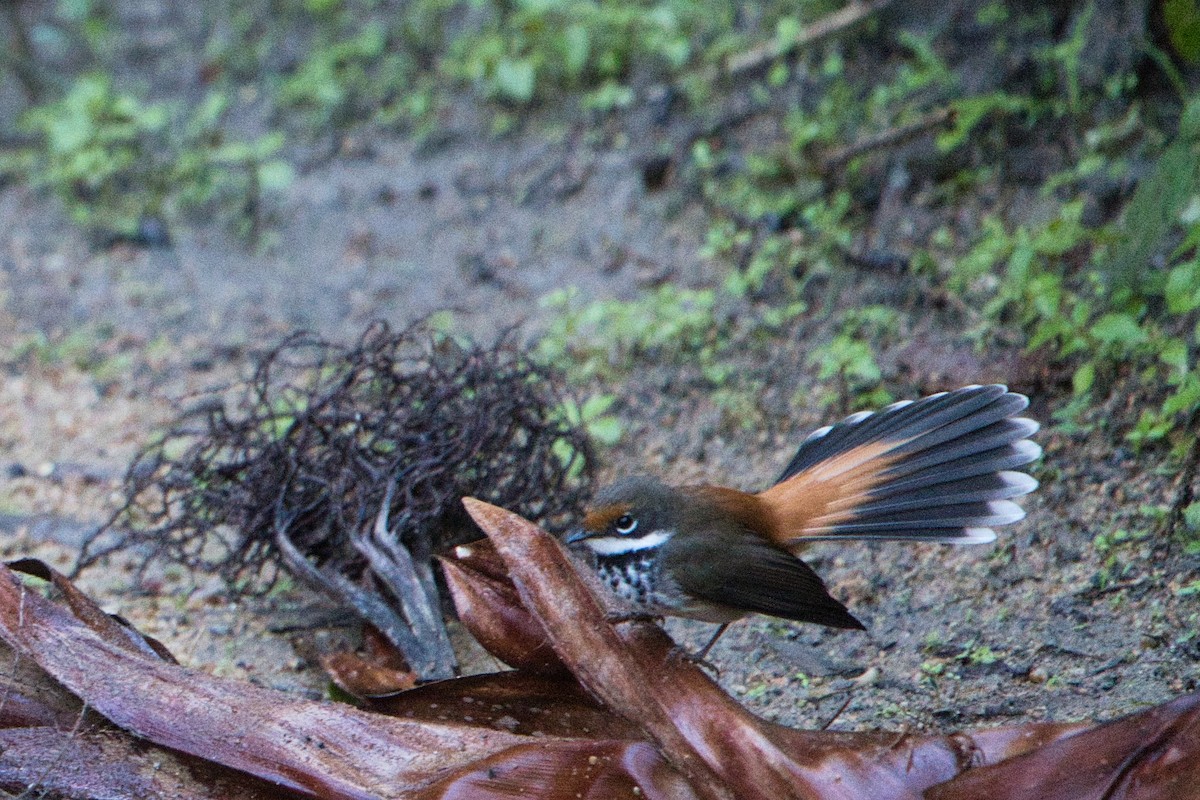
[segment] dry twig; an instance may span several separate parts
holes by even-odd
[[[723,70],[727,76],[734,77],[762,69],[773,61],[845,30],[892,4],[896,0],[870,0],[866,2],[852,0],[846,6],[825,16],[804,28],[790,41],[782,42],[771,40],[744,52],[733,55],[726,59]]]

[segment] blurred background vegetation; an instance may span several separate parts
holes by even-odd
[[[685,362],[732,408],[753,388],[739,381],[736,356],[811,309],[813,280],[838,280],[845,264],[905,277],[906,285],[961,314],[962,330],[979,346],[1016,348],[1035,356],[1045,384],[1059,393],[1058,421],[1073,425],[1119,382],[1130,381],[1139,414],[1124,436],[1135,446],[1165,442],[1182,458],[1194,442],[1200,398],[1200,86],[1200,10],[1194,0],[875,2],[844,6],[831,0],[756,3],[668,0],[224,0],[188,4],[82,0],[0,0],[0,182],[28,184],[53,194],[94,245],[164,245],[180,222],[231,226],[251,249],[269,244],[270,200],[312,162],[339,157],[361,134],[413,137],[437,148],[448,117],[466,105],[483,116],[492,137],[515,136],[581,119],[598,144],[637,148],[649,190],[666,181],[706,205],[709,224],[703,256],[727,265],[723,282],[693,289],[667,281],[630,300],[585,300],[567,286],[541,299],[549,317],[542,356],[568,364],[576,380],[613,379],[640,359]],[[830,336],[807,350],[807,364],[828,389],[827,404],[849,408],[889,399],[877,350],[904,333],[895,307],[871,303],[839,314]],[[873,241],[870,224],[892,205],[913,216],[898,241]],[[617,438],[603,397],[583,408],[607,439]],[[760,114],[774,120],[773,135],[758,137],[734,131]]]

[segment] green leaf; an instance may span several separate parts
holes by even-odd
[[[1167,417],[1172,417],[1179,413],[1190,412],[1200,405],[1200,373],[1192,372],[1185,376],[1174,393],[1166,398],[1162,407],[1162,416]]]
[[[605,416],[589,422],[586,427],[589,434],[592,438],[604,445],[609,446],[615,445],[623,435],[623,427],[620,420],[613,416]]]
[[[1029,99],[1001,92],[968,97],[953,102],[954,115],[949,129],[936,137],[936,146],[944,152],[955,149],[966,142],[970,133],[988,117],[994,113],[1003,114],[1031,113],[1031,103]]]
[[[278,160],[264,162],[258,169],[258,180],[263,190],[277,192],[284,190],[292,184],[295,176],[295,170],[289,163]]]
[[[1186,373],[1188,368],[1188,348],[1186,342],[1178,338],[1170,338],[1163,346],[1159,357],[1161,361],[1174,371],[1181,373]]]
[[[795,42],[802,31],[803,27],[799,19],[793,16],[783,16],[777,22],[775,28],[775,39],[777,46],[783,49],[789,49]]]
[[[1193,502],[1184,508],[1182,512],[1184,523],[1190,531],[1196,532],[1200,532],[1200,502]]]
[[[1200,594],[1200,580],[1194,580],[1176,590],[1175,595],[1182,597],[1191,596],[1196,594]]]
[[[1076,396],[1081,396],[1087,393],[1092,387],[1094,383],[1096,371],[1094,362],[1088,361],[1075,370],[1072,380],[1073,391]]]
[[[1200,139],[1200,97],[1193,97],[1185,106],[1182,112],[1179,125],[1179,138],[1194,141]]]
[[[216,125],[227,110],[229,105],[228,97],[222,92],[210,91],[192,114],[188,122],[189,126],[196,131],[203,131]]]
[[[1171,430],[1172,424],[1170,420],[1164,420],[1160,414],[1150,409],[1144,409],[1135,427],[1125,437],[1136,445],[1140,445],[1160,440]]]
[[[582,74],[586,66],[590,52],[590,36],[587,27],[582,24],[574,24],[567,27],[563,36],[564,57],[567,73],[571,78],[576,79]]]
[[[1200,307],[1200,261],[1194,260],[1177,265],[1170,271],[1164,289],[1164,296],[1169,311],[1174,314],[1183,314],[1188,313]]]
[[[497,63],[495,72],[494,81],[497,92],[503,96],[522,103],[528,103],[534,96],[536,71],[533,62],[529,59],[502,58]]]
[[[1151,174],[1140,182],[1127,207],[1120,231],[1122,239],[1104,264],[1111,289],[1133,291],[1148,273],[1152,259],[1169,231],[1177,224],[1180,212],[1200,187],[1200,160],[1197,156],[1198,145],[1195,137],[1181,125],[1179,136],[1164,150]],[[1197,107],[1193,102],[1187,109]]]
[[[560,464],[564,467],[569,468],[568,476],[573,478],[578,476],[582,471],[582,460],[579,456],[579,452],[567,441],[562,439],[558,439],[553,442],[551,449],[552,453],[559,459]]]
[[[560,407],[560,412],[565,420],[570,424],[576,426],[582,424],[582,417],[579,405],[573,399],[565,399]]]
[[[1148,340],[1148,335],[1132,316],[1122,313],[1110,313],[1102,316],[1091,325],[1091,335],[1102,343],[1129,346],[1143,343]]]
[[[634,92],[630,87],[624,86],[614,80],[606,80],[600,87],[584,96],[582,103],[585,108],[602,112],[606,112],[630,106],[635,98]]]
[[[1194,0],[1165,0],[1162,7],[1163,18],[1171,44],[1180,57],[1193,64],[1200,61],[1200,5]]]
[[[589,397],[583,404],[579,413],[581,420],[588,421],[599,417],[608,411],[614,403],[616,398],[613,394],[602,394]]]

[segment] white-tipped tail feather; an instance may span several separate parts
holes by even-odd
[[[961,543],[991,542],[996,537],[992,527],[1016,522],[1024,517],[1024,510],[1012,500],[1036,489],[1036,479],[1015,470],[1041,457],[1041,447],[1028,439],[1040,428],[1036,421],[1016,416],[1028,406],[1028,399],[1000,385],[966,387],[914,401],[901,401],[876,412],[860,412],[808,436],[775,486],[759,495],[778,519],[777,539],[787,547],[816,539],[879,539]]]

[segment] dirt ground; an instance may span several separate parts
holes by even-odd
[[[0,459],[7,471],[0,487],[0,556],[35,556],[67,569],[82,535],[107,516],[123,466],[192,393],[245,370],[247,356],[297,326],[348,341],[376,317],[399,323],[450,308],[458,328],[479,337],[520,322],[532,337],[546,313],[537,302],[548,290],[575,285],[588,297],[628,297],[666,280],[709,286],[725,267],[697,257],[706,226],[706,208],[679,186],[651,192],[643,183],[639,149],[619,142],[596,143],[569,125],[532,125],[520,134],[496,140],[468,113],[434,151],[375,132],[350,151],[305,170],[276,208],[273,245],[256,255],[213,226],[175,229],[170,247],[92,249],[51,200],[21,185],[0,189],[0,349],[12,354],[0,376]],[[892,387],[913,394],[976,382],[1002,381],[1033,395],[1030,415],[1043,423],[1044,460],[1032,469],[1043,485],[1025,504],[1028,519],[1003,530],[995,546],[823,546],[810,561],[870,631],[851,634],[757,617],[734,626],[711,654],[723,684],[763,716],[790,724],[848,729],[926,729],[1117,716],[1195,689],[1200,676],[1197,595],[1178,590],[1200,575],[1200,559],[1153,535],[1112,555],[1094,544],[1098,534],[1161,529],[1144,509],[1173,504],[1180,486],[1162,451],[1133,452],[1119,434],[1137,415],[1117,386],[1107,406],[1090,410],[1091,433],[1056,426],[1049,414],[1065,397],[1002,343],[978,353],[964,339],[953,318],[916,296],[901,303],[905,340],[885,348],[882,359]],[[774,417],[765,430],[730,429],[719,410],[682,368],[650,364],[611,388],[628,433],[605,455],[605,475],[650,471],[677,482],[703,480],[750,488],[767,484],[806,432],[837,417],[814,402],[815,382],[804,351],[829,333],[828,317],[849,306],[894,298],[900,277],[847,266],[842,282],[813,287],[812,311],[764,347],[772,357],[745,365],[767,379],[759,406]],[[129,569],[116,563],[83,574],[83,588],[169,646],[184,664],[316,696],[326,689],[316,656],[354,637],[351,621],[299,589],[252,600],[237,597],[212,579],[164,566],[150,587],[132,588]],[[709,635],[703,624],[670,621],[671,634],[695,647]],[[1111,555],[1125,566],[1113,585],[1096,582]],[[495,666],[476,651],[465,660],[480,669]],[[311,630],[315,608],[329,626]]]

